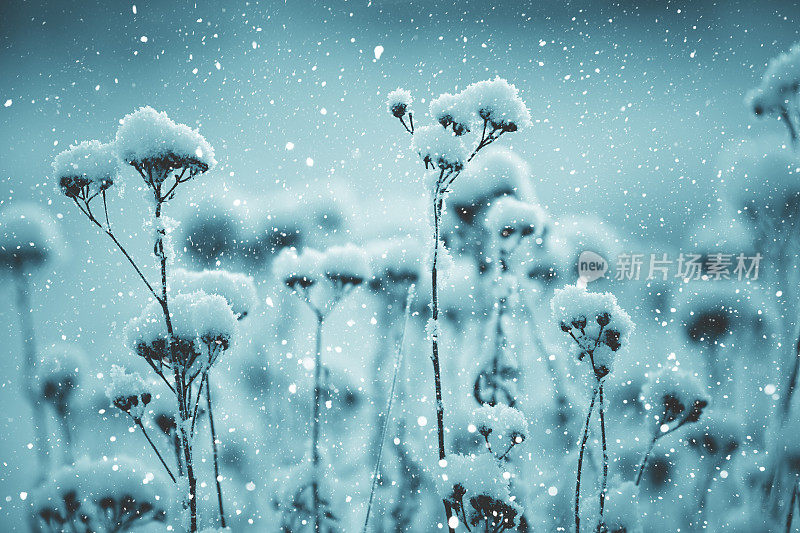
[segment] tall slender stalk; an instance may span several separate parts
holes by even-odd
[[[23,377],[28,397],[32,408],[34,439],[34,446],[37,456],[37,484],[42,482],[46,474],[48,463],[48,452],[46,448],[45,421],[43,408],[41,400],[35,390],[34,381],[34,367],[37,355],[37,351],[30,298],[30,288],[27,276],[20,265],[14,271],[14,284],[16,291],[16,305],[20,318],[20,328],[22,333],[24,358],[23,365]]]
[[[167,272],[167,259],[164,244],[165,230],[161,224],[161,219],[163,200],[160,194],[160,188],[156,188],[155,193],[156,203],[155,214],[157,233],[154,251],[160,262],[161,286],[161,295],[159,300],[163,311],[168,332],[167,349],[173,368],[176,396],[178,407],[179,420],[178,427],[188,483],[188,492],[184,498],[184,506],[188,507],[190,514],[190,532],[195,533],[197,529],[197,495],[191,444],[188,432],[191,415],[187,398],[190,394],[186,380],[186,374],[184,366],[177,351],[173,349],[174,343],[174,331],[168,305]]]
[[[592,394],[589,409],[585,421],[582,439],[579,452],[576,480],[575,503],[574,514],[575,512],[575,532],[579,533],[580,529],[580,490],[582,471],[583,461],[586,445],[588,438],[589,428],[591,417],[598,394],[598,388],[595,387]]]
[[[312,502],[314,510],[314,532],[319,533],[321,526],[319,485],[320,479],[319,465],[320,461],[319,443],[320,431],[320,420],[322,385],[321,383],[322,375],[322,330],[324,322],[324,316],[320,311],[316,311],[315,351],[314,396],[312,427],[312,440],[311,444],[312,460]]]
[[[603,518],[607,486],[609,462],[608,459],[607,443],[605,426],[604,405],[603,383],[601,381],[599,385],[599,412],[601,432],[602,449],[603,459],[603,472],[601,489],[599,498],[600,500],[600,523],[603,524]]]
[[[431,306],[432,318],[434,329],[432,336],[432,362],[434,373],[437,425],[438,451],[439,461],[443,461],[446,456],[444,428],[444,410],[442,392],[438,339],[439,327],[438,320],[439,316],[438,295],[437,271],[440,240],[440,226],[444,197],[443,199],[442,181],[444,174],[444,170],[442,170],[437,181],[433,204],[434,226],[434,250],[431,268],[432,298]],[[448,528],[451,533],[455,530],[449,525],[452,514],[451,504],[446,500],[442,500],[445,508]]]
[[[223,499],[220,476],[218,446],[214,422],[212,404],[210,379],[207,372],[204,377],[209,424],[212,444],[213,457],[214,475],[216,486],[219,510],[221,527],[225,529],[226,523],[223,503]]]
[[[793,488],[790,500],[790,503],[786,519],[786,525],[785,529],[786,533],[791,533],[792,529],[792,525],[795,506],[797,501],[798,491],[798,480],[794,479]]]
[[[407,327],[410,315],[410,310],[415,287],[412,283],[407,294],[403,327],[396,349],[393,377],[381,430],[376,461],[373,472],[371,488],[365,520],[362,533],[366,533],[378,478],[382,456],[383,448],[385,441],[399,374],[402,363],[403,349]]]

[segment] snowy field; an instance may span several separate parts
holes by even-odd
[[[63,2],[4,3],[0,9],[0,124],[0,327],[4,337],[0,385],[0,530],[44,532],[568,532],[800,532],[800,236],[800,8],[789,2],[456,2],[379,0],[314,2]]]

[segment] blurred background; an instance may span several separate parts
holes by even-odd
[[[498,74],[515,84],[531,111],[533,126],[501,142],[527,162],[539,202],[553,216],[592,215],[617,228],[621,249],[657,253],[679,249],[720,206],[729,188],[719,155],[756,143],[777,146],[786,141],[781,127],[772,120],[756,120],[743,102],[746,91],[757,84],[768,60],[798,40],[800,7],[790,2],[484,2],[361,1],[253,2],[128,2],[28,1],[2,3],[0,16],[0,206],[23,200],[41,204],[57,219],[68,246],[57,264],[33,281],[32,305],[41,346],[63,341],[79,344],[97,364],[96,373],[131,357],[120,339],[121,328],[146,302],[145,294],[107,241],[57,193],[50,165],[55,154],[84,139],[112,140],[121,117],[147,104],[199,130],[216,149],[218,167],[186,185],[167,210],[184,221],[214,203],[253,213],[280,213],[291,203],[295,217],[314,216],[310,205],[333,205],[346,222],[327,233],[331,242],[368,242],[426,217],[420,166],[408,148],[408,138],[384,108],[387,92],[400,86],[411,90],[421,116],[431,97]],[[12,518],[27,495],[32,457],[28,405],[20,401],[18,315],[9,304],[0,308],[0,331],[8,332],[0,352],[3,370],[0,387],[0,510]],[[112,193],[112,217],[132,252],[146,262],[152,249],[151,232],[143,226],[149,204],[137,193],[140,179],[127,169],[120,197]],[[332,342],[349,358],[363,355],[364,342],[375,342],[368,314],[344,313],[336,330],[360,332]],[[113,452],[120,427],[98,422],[87,448],[94,455]],[[631,313],[648,312],[653,290],[637,286],[629,289],[626,306]],[[280,293],[263,275],[259,282],[261,303],[279,301]],[[664,340],[651,335],[639,341],[642,353]],[[199,263],[187,251],[179,260],[195,268]]]

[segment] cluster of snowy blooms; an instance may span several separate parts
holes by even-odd
[[[175,269],[171,282],[170,289],[179,294],[191,294],[199,291],[211,295],[222,296],[227,302],[237,319],[241,320],[256,308],[258,301],[256,286],[252,277],[245,274],[221,270],[205,270],[196,272],[178,268],[180,269]]]
[[[322,251],[307,247],[299,253],[293,248],[284,249],[275,260],[272,267],[273,276],[294,293],[301,297],[317,312],[323,315],[332,310],[346,293],[368,280],[370,276],[370,270],[368,256],[365,250],[352,244],[334,246]]]
[[[214,150],[198,132],[185,125],[174,122],[163,112],[158,112],[148,105],[122,118],[114,142],[102,143],[96,140],[88,141],[70,147],[55,157],[52,166],[55,177],[61,190],[67,197],[88,202],[113,185],[117,178],[123,161],[136,169],[153,189],[160,188],[171,172],[181,172],[180,180],[189,179],[182,174],[188,171],[190,177],[197,173],[206,171],[215,165]]]
[[[618,304],[615,296],[610,293],[595,293],[578,286],[568,286],[556,290],[551,302],[551,307],[554,319],[561,329],[569,338],[567,342],[570,351],[581,361],[588,356],[596,377],[600,380],[613,370],[614,361],[619,352],[628,345],[634,326],[630,317]]]
[[[87,459],[78,460],[74,465],[60,468],[33,494],[34,508],[36,514],[48,531],[127,531],[134,527],[155,522],[164,524],[175,511],[176,492],[173,484],[160,473],[150,469],[132,459],[118,458],[111,460],[91,461]]]
[[[494,456],[488,453],[474,455],[450,454],[443,463],[442,471],[437,478],[437,486],[440,496],[451,505],[456,518],[463,523],[467,530],[471,531],[471,527],[482,527],[489,531],[503,531],[513,529],[524,511],[510,493],[508,475]]]
[[[109,375],[109,380],[106,389],[106,395],[113,406],[129,415],[136,421],[140,421],[144,415],[146,407],[152,400],[152,395],[145,382],[138,373],[128,373],[124,368],[117,365],[112,365]]]
[[[64,416],[72,396],[81,385],[83,369],[87,369],[87,361],[86,356],[82,350],[74,344],[59,343],[42,350],[38,360],[34,366],[34,377],[37,395],[51,404],[58,414]]]
[[[508,452],[515,446],[524,442],[528,434],[528,423],[522,412],[513,407],[498,403],[497,405],[485,404],[473,411],[472,418],[473,422],[469,426],[469,431],[477,431],[484,439],[489,450],[496,454],[498,459],[508,457]]]
[[[179,357],[185,368],[195,367],[198,372],[204,372],[215,363],[221,351],[229,350],[237,328],[237,318],[225,297],[218,294],[210,294],[199,290],[191,293],[179,293],[170,300],[171,323],[173,332],[173,352],[175,357]],[[157,366],[170,363],[167,353],[168,331],[164,318],[161,303],[154,301],[145,307],[142,313],[130,321],[126,327],[126,335],[130,348],[137,354]]]

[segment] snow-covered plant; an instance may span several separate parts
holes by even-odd
[[[74,146],[57,156],[53,164],[53,171],[62,193],[71,200],[87,219],[109,237],[134,269],[154,300],[131,330],[141,329],[142,334],[133,349],[144,358],[175,396],[178,415],[177,427],[180,437],[186,476],[186,489],[182,496],[184,507],[189,510],[187,530],[197,532],[197,512],[196,481],[192,456],[193,427],[197,409],[193,385],[197,377],[206,373],[220,352],[229,346],[236,320],[224,298],[196,293],[171,300],[168,293],[169,277],[168,266],[174,258],[169,235],[175,226],[175,221],[163,215],[164,205],[173,198],[179,185],[209,170],[215,165],[214,150],[202,135],[188,126],[174,122],[167,115],[148,106],[137,110],[121,119],[112,148],[95,141]],[[117,181],[115,160],[111,153],[116,152],[117,159],[131,166],[141,177],[154,202],[152,225],[155,229],[153,252],[160,272],[159,283],[152,283],[113,231],[105,191]],[[102,197],[102,215],[94,213],[93,204],[97,197]],[[163,373],[166,367],[172,372],[169,378]]]
[[[653,414],[647,418],[651,433],[651,440],[641,460],[635,483],[639,485],[651,453],[658,440],[676,431],[685,425],[698,421],[709,403],[709,398],[700,382],[695,376],[673,367],[666,367],[659,372],[651,376],[642,392],[648,412]]]
[[[619,305],[612,293],[594,293],[578,286],[568,286],[563,289],[556,290],[551,303],[551,307],[554,320],[568,337],[567,345],[580,362],[585,359],[590,365],[594,381],[589,408],[584,425],[578,460],[575,500],[575,515],[576,533],[580,530],[580,490],[582,467],[592,413],[597,402],[599,412],[603,458],[602,486],[600,493],[600,523],[604,522],[603,517],[608,474],[608,459],[603,395],[604,380],[613,369],[614,361],[620,351],[627,347],[634,325],[630,317]]]
[[[458,94],[433,100],[431,104],[431,114],[439,125],[408,128],[401,118],[409,112],[410,98],[403,92],[405,106],[401,110],[397,105],[398,91],[393,92],[394,101],[388,101],[391,113],[402,122],[406,130],[413,136],[412,150],[417,153],[427,170],[433,170],[433,179],[430,188],[434,228],[433,235],[434,244],[430,268],[431,274],[431,319],[434,333],[431,337],[437,420],[438,450],[439,460],[446,458],[444,432],[444,408],[442,398],[441,375],[438,344],[438,323],[439,318],[437,270],[440,252],[441,224],[445,198],[455,181],[470,161],[483,149],[506,133],[516,131],[531,124],[530,114],[515,87],[502,78],[495,79],[471,84]],[[468,149],[467,139],[469,131],[481,132]],[[449,520],[451,515],[449,502],[445,501],[445,509]]]
[[[105,390],[107,396],[112,406],[129,416],[140,429],[173,482],[177,481],[156,445],[148,434],[142,420],[148,406],[153,398],[150,389],[138,373],[128,373],[124,368],[117,365],[112,365],[109,375],[109,380]]]
[[[43,405],[35,383],[34,368],[37,358],[37,350],[31,299],[31,276],[59,255],[61,246],[61,237],[53,220],[46,212],[37,205],[24,203],[15,203],[0,210],[0,268],[10,272],[15,299],[14,304],[20,318],[20,328],[23,345],[22,377],[26,386],[26,395],[32,407],[33,415],[34,445],[37,456],[38,480],[43,479],[47,463],[48,451],[44,431],[45,426]]]
[[[69,531],[88,531],[127,532],[151,523],[169,524],[174,514],[173,502],[175,495],[173,484],[157,472],[151,472],[144,466],[131,459],[120,459],[93,461],[84,458],[75,465],[57,470],[33,495],[34,507],[39,529],[54,533]]]
[[[76,345],[64,343],[59,343],[44,349],[34,366],[35,392],[45,404],[49,404],[54,411],[61,427],[68,459],[71,454],[70,450],[73,443],[70,418],[74,397],[81,385],[87,365],[86,357],[83,351]]]
[[[348,294],[368,280],[370,273],[367,255],[363,249],[351,244],[343,246],[334,246],[322,252],[309,248],[304,250],[299,254],[293,249],[284,249],[273,263],[273,276],[283,285],[306,304],[316,317],[314,375],[314,387],[311,446],[311,471],[309,483],[312,500],[314,531],[320,531],[320,525],[330,512],[320,498],[319,487],[322,476],[320,469],[320,425],[323,388],[322,331],[325,319]]]
[[[437,487],[440,495],[449,505],[453,513],[447,522],[450,529],[456,529],[462,522],[467,531],[501,532],[514,529],[519,523],[523,510],[511,495],[509,488],[508,475],[503,470],[494,455],[487,453],[475,455],[450,454],[447,459],[442,461],[442,471],[437,478]]]
[[[472,415],[472,425],[483,438],[488,451],[499,460],[508,460],[509,454],[514,447],[524,442],[528,435],[528,423],[524,415],[518,409],[499,403],[493,406],[488,404],[483,405],[475,410]]]
[[[800,90],[800,42],[792,46],[788,52],[782,53],[770,60],[758,86],[747,94],[746,101],[752,112],[757,116],[766,116],[775,117],[784,122],[789,134],[792,144],[796,145],[798,141],[798,125],[800,125],[800,109],[798,105],[798,94]]]
[[[257,294],[255,284],[252,277],[240,273],[236,273],[220,270],[206,270],[199,272],[194,272],[178,269],[175,274],[175,289],[180,293],[190,293],[198,291],[223,297],[238,320],[244,319],[257,305]],[[203,372],[203,382],[200,387],[205,389],[206,402],[213,455],[214,469],[221,525],[225,527],[226,523],[223,505],[223,498],[219,468],[219,454],[212,404],[210,372]]]

